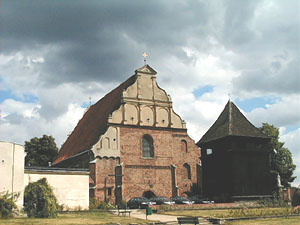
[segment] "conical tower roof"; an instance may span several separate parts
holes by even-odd
[[[224,109],[218,118],[215,122],[203,136],[197,144],[198,145],[215,140],[228,136],[241,136],[248,137],[267,138],[271,138],[267,136],[246,119],[248,118],[243,115],[235,104],[229,100]]]

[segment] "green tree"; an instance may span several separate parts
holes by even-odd
[[[4,193],[0,193],[0,217],[5,218],[7,218],[12,217],[14,209],[15,210],[17,210],[17,207],[15,203],[16,201],[19,196],[19,194],[12,194],[8,192]]]
[[[57,212],[59,208],[56,197],[55,196],[51,187],[47,182],[46,178],[43,178],[35,182],[31,183],[29,183],[26,187],[24,193],[24,210],[27,214],[28,217],[37,217],[42,218],[57,217]]]
[[[296,177],[292,175],[295,169],[296,169],[296,165],[293,164],[292,154],[288,148],[284,147],[284,142],[280,142],[279,139],[279,129],[274,126],[264,122],[261,128],[258,128],[264,133],[272,138],[270,145],[271,145],[271,149],[275,149],[271,153],[271,159],[272,163],[271,166],[272,170],[274,170],[279,173],[281,180],[281,184],[285,187],[290,187],[290,183],[293,182]]]
[[[48,166],[48,162],[53,162],[56,158],[58,153],[58,149],[56,146],[55,139],[51,136],[43,135],[43,137],[39,138],[36,137],[31,139],[29,142],[25,141],[25,151],[27,154],[25,158],[25,165],[30,166]]]

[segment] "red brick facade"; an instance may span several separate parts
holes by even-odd
[[[197,171],[200,161],[200,149],[196,146],[194,142],[187,134],[186,130],[153,128],[132,127],[122,126],[120,129],[120,140],[121,154],[120,159],[104,158],[97,160],[95,172],[93,176],[96,182],[95,197],[101,201],[110,199],[115,203],[115,195],[116,187],[115,182],[116,176],[111,176],[116,174],[115,168],[120,162],[122,169],[122,182],[121,186],[122,196],[122,200],[128,201],[130,198],[142,196],[145,192],[150,191],[159,196],[164,196],[171,197],[175,195],[181,195],[190,190],[192,183],[199,183],[201,178]],[[146,158],[142,156],[142,140],[144,135],[150,135],[153,140],[154,158]],[[190,167],[190,172],[188,172],[188,167]]]

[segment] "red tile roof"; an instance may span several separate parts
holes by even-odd
[[[74,130],[63,145],[59,153],[57,158],[52,165],[54,165],[65,159],[87,150],[91,149],[92,147],[106,131],[108,127],[108,119],[109,115],[116,110],[121,106],[121,99],[123,90],[125,90],[130,86],[136,81],[136,75],[133,75],[127,80],[121,84],[116,88],[106,95],[95,104],[91,106],[77,125]]]

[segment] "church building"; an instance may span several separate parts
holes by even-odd
[[[121,84],[89,108],[66,141],[63,145],[53,166],[58,167],[89,168],[90,174],[90,196],[102,201],[110,201],[115,204],[123,200],[127,201],[133,197],[140,197],[162,196],[171,197],[181,195],[190,190],[193,184],[201,184],[202,177],[201,173],[200,150],[188,135],[185,122],[173,109],[171,97],[162,89],[158,85],[156,81],[157,72],[147,64],[135,71],[134,75]]]
[[[272,193],[274,185],[273,178],[271,174],[270,156],[271,150],[269,145],[271,138],[267,136],[252,124],[246,118],[232,101],[228,101],[223,111],[215,122],[203,136],[197,144],[201,149],[201,156],[203,180],[203,194],[212,198],[219,199],[225,201],[239,199],[249,199],[266,197],[270,197]]]

